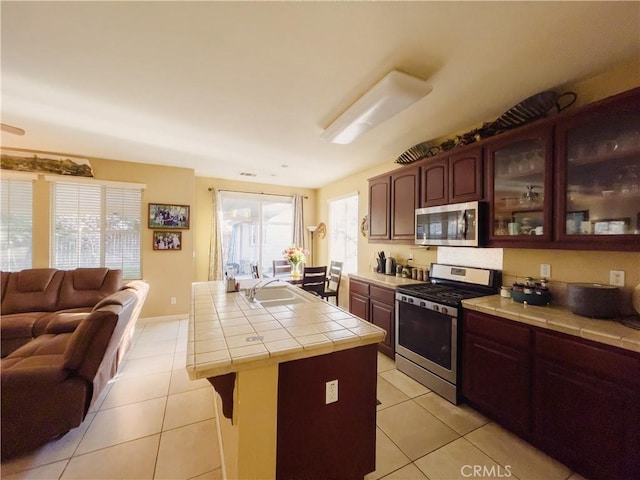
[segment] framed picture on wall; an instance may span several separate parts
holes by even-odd
[[[190,221],[190,207],[187,205],[179,205],[161,204],[149,203],[149,212],[148,227],[154,229],[189,229]]]
[[[153,250],[182,250],[182,232],[178,231],[161,231],[157,230],[153,232]]]

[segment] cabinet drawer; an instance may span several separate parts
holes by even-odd
[[[350,292],[360,294],[369,297],[369,289],[370,285],[367,283],[351,278],[349,285]]]
[[[394,305],[395,299],[395,290],[386,288],[379,287],[372,285],[370,287],[370,298],[373,300],[390,305]]]
[[[599,347],[576,339],[566,338],[556,334],[541,332],[536,332],[535,351],[540,357],[555,360],[571,366],[577,367],[582,370],[590,372],[604,379],[616,382],[640,390],[640,358],[621,352],[613,351],[603,347]]]
[[[520,325],[514,322],[483,314],[471,311],[466,311],[464,315],[465,320],[464,327],[467,332],[471,332],[502,344],[518,348],[526,349],[530,349],[531,330],[526,326]]]

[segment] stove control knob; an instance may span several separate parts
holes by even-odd
[[[420,307],[422,308],[426,308],[426,303],[424,302],[420,302]]]
[[[410,297],[408,299],[407,297],[407,302],[411,304],[415,303],[414,302],[414,299]]]
[[[437,312],[438,311],[440,310],[440,307],[437,305],[433,305],[433,310]]]
[[[441,313],[446,314],[448,314],[448,309],[446,307],[442,307],[441,309]]]

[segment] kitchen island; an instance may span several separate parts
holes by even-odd
[[[252,303],[243,292],[226,293],[223,282],[193,283],[186,366],[190,379],[208,378],[216,390],[215,403],[223,476],[227,478],[360,478],[375,468],[377,345],[384,337],[384,331],[317,297],[294,286],[272,283],[261,290],[264,300]],[[326,397],[337,393],[337,402]],[[338,387],[326,386],[335,380]]]

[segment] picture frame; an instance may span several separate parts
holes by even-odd
[[[184,205],[163,204],[153,203],[149,203],[148,227],[152,229],[161,229],[165,230],[170,229],[190,229],[190,205]]]
[[[153,230],[153,250],[160,250],[164,251],[169,250],[182,250],[182,231],[167,231]]]

